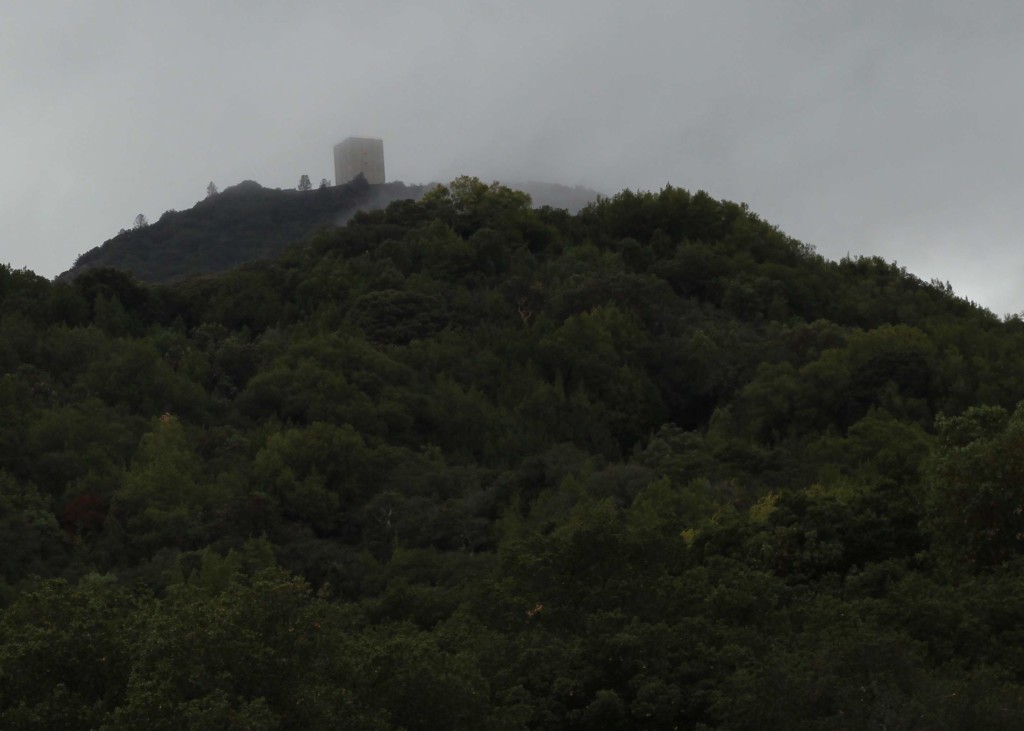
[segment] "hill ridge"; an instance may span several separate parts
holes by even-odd
[[[166,211],[156,222],[126,230],[79,256],[72,267],[56,278],[65,282],[92,268],[109,267],[129,272],[142,282],[165,283],[180,281],[196,275],[223,272],[249,262],[276,258],[289,246],[305,239],[319,228],[342,225],[358,211],[376,210],[398,200],[417,200],[439,183],[409,185],[399,182],[370,185],[361,177],[347,183],[306,191],[266,188],[253,181],[244,181],[213,194],[184,211]],[[537,206],[549,205],[575,212],[599,196],[596,192],[585,188],[531,182],[516,186],[532,195]]]

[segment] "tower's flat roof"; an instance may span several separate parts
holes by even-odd
[[[344,144],[353,141],[371,141],[382,142],[382,138],[374,137],[369,137],[351,136],[338,143],[338,145]]]

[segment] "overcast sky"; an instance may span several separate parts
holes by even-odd
[[[949,280],[956,292],[1001,314],[1024,311],[1024,255],[1018,218],[1024,157],[1024,4],[1015,0],[697,1],[408,1],[191,2],[5,0],[0,25],[0,261],[50,277],[70,267],[76,256],[130,226],[140,211],[154,221],[167,209],[186,209],[202,198],[211,179],[222,188],[249,178],[269,187],[294,187],[302,174],[333,179],[332,145],[350,135],[383,137],[388,179],[419,183],[471,174],[490,180],[533,180],[590,186],[610,195],[622,189],[658,190],[667,183],[739,202],[828,257],[881,255],[925,279]]]

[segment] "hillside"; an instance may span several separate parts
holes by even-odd
[[[462,177],[421,197],[354,214],[344,227],[323,227],[276,258],[178,283],[148,286],[115,269],[93,268],[66,282],[0,269],[0,727],[88,729],[817,729],[1018,728],[1024,708],[1024,661],[1018,648],[1023,540],[1024,324],[998,317],[879,258],[826,260],[741,205],[670,187],[655,193],[622,192],[578,212],[534,207],[522,192]]]
[[[395,200],[420,198],[429,186],[406,186],[400,182],[372,186],[360,178],[347,184],[308,191],[268,189],[251,180],[232,186],[201,201],[187,211],[167,211],[154,223],[125,231],[79,257],[72,268],[59,277],[65,281],[91,269],[106,267],[120,269],[145,282],[156,283],[181,281],[191,276],[225,271],[251,261],[275,258],[288,246],[302,240],[320,228],[342,224],[356,211],[382,207]]]
[[[141,281],[151,283],[178,282],[193,276],[227,271],[249,262],[276,258],[289,246],[303,240],[321,228],[342,225],[356,212],[380,209],[396,200],[416,200],[437,184],[409,185],[398,183],[370,185],[360,178],[346,184],[307,191],[268,189],[251,180],[232,186],[201,201],[187,211],[167,211],[156,222],[125,231],[80,256],[72,268],[59,276],[60,280],[67,281],[90,269],[113,268],[129,273]],[[515,186],[531,195],[537,207],[549,206],[577,212],[599,196],[596,192],[585,188],[530,182]]]

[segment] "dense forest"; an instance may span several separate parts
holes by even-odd
[[[1001,318],[880,258],[827,260],[739,205],[669,186],[655,194],[625,191],[570,215],[501,185],[461,178],[420,198],[353,215],[345,226],[323,226],[274,259],[169,284],[145,284],[123,271],[95,266],[58,282],[3,266],[0,273],[0,729],[406,729],[651,729],[1018,729],[1024,714],[1024,415],[1024,322]]]

